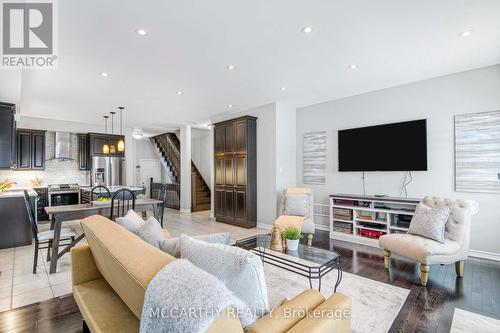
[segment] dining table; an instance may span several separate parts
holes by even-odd
[[[56,273],[57,267],[57,261],[74,246],[86,236],[83,233],[76,238],[72,242],[68,244],[59,252],[61,229],[65,221],[70,221],[79,220],[92,215],[100,215],[108,217],[110,216],[111,205],[97,205],[93,203],[85,203],[87,204],[82,204],[55,206],[49,206],[45,207],[45,211],[51,218],[51,230],[54,230],[54,234],[52,243],[50,267],[50,274]],[[156,215],[158,205],[162,203],[160,200],[145,198],[135,200],[135,211],[144,213],[151,210]]]

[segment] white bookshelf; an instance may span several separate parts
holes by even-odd
[[[350,242],[371,246],[378,247],[378,239],[371,238],[360,234],[360,230],[380,232],[384,234],[399,233],[408,231],[408,226],[399,221],[403,216],[409,219],[413,216],[417,205],[422,199],[368,196],[341,194],[335,194],[330,196],[330,238]],[[348,223],[352,225],[350,232],[342,232],[334,230],[335,222]],[[352,218],[342,218],[334,216],[334,209],[340,209],[349,214]]]

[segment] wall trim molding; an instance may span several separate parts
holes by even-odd
[[[500,253],[495,253],[483,251],[475,250],[469,250],[469,256],[472,257],[490,260],[495,261],[499,261],[500,263]]]
[[[189,209],[181,208],[180,211],[180,213],[185,214],[191,214],[191,209]]]

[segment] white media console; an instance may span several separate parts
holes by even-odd
[[[400,198],[341,194],[330,195],[330,238],[371,246],[378,247],[378,236],[393,233],[407,233],[409,224],[417,206],[421,199]]]

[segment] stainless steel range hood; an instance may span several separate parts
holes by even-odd
[[[56,132],[55,135],[55,159],[66,160],[67,160],[71,159],[70,148],[70,143],[71,141],[70,137],[70,133],[66,132]]]

